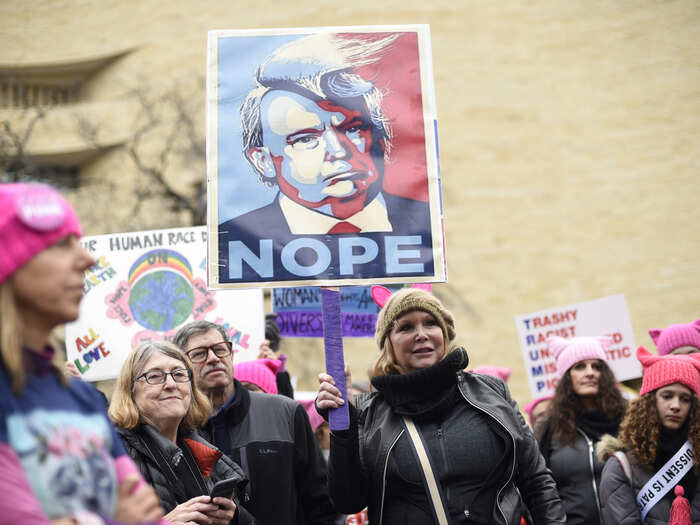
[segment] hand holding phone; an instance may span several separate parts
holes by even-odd
[[[212,488],[210,492],[210,501],[217,497],[224,497],[228,499],[232,499],[234,491],[238,482],[237,478],[229,478],[229,479],[218,481]]]

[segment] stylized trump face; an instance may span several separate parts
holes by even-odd
[[[340,219],[346,219],[359,211],[376,196],[380,189],[382,175],[380,171],[384,145],[376,144],[371,125],[364,111],[343,106],[328,100],[314,101],[298,93],[282,90],[271,90],[263,97],[260,110],[263,146],[252,147],[246,152],[249,160],[265,178],[274,180],[284,194],[301,205]],[[379,157],[380,165],[375,162],[373,154]]]

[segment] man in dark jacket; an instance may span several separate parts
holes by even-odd
[[[182,327],[175,336],[174,342],[186,352],[192,362],[199,388],[210,398],[214,412],[203,430],[204,436],[245,470],[250,480],[245,494],[240,500],[262,525],[333,525],[337,515],[333,510],[327,491],[327,476],[322,457],[303,407],[295,401],[284,397],[247,391],[234,379],[231,346],[227,333],[222,326],[205,321],[197,321]]]

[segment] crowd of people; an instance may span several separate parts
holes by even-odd
[[[44,185],[3,184],[0,191],[0,385],[0,522],[22,524],[119,524],[123,523],[281,525],[392,524],[700,524],[700,461],[692,454],[700,444],[700,321],[649,331],[659,353],[637,349],[643,373],[640,395],[631,400],[622,391],[605,359],[610,337],[548,338],[547,345],[556,359],[558,382],[553,395],[534,399],[523,408],[530,420],[527,424],[506,385],[512,370],[492,366],[469,369],[469,353],[459,345],[454,318],[435,295],[422,288],[406,288],[385,296],[375,327],[376,358],[370,366],[370,385],[355,384],[347,396],[338,390],[332,377],[321,372],[316,400],[296,402],[274,318],[266,319],[266,339],[258,360],[234,365],[231,341],[222,325],[197,320],[180,328],[172,342],[154,341],[134,348],[124,363],[108,408],[97,389],[56,364],[50,334],[55,327],[78,318],[85,273],[96,262],[80,243],[81,227],[73,209],[63,197]],[[350,428],[331,431],[327,413],[347,403]]]

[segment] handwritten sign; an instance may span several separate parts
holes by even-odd
[[[641,366],[635,356],[635,343],[625,298],[620,294],[599,299],[540,311],[515,317],[516,323],[532,396],[537,397],[553,393],[557,383],[555,358],[547,349],[546,338],[553,336],[568,337],[609,335],[614,341],[606,355],[607,363],[613,371],[618,381],[641,377]]]
[[[317,287],[299,287],[295,288],[277,288],[273,290],[272,300],[273,310],[277,315],[277,321],[282,335],[288,337],[323,337],[322,309],[321,300],[321,289]],[[372,299],[370,286],[347,286],[340,289],[342,333],[343,337],[373,337],[379,308]],[[400,286],[392,286],[391,289],[398,289]]]
[[[235,360],[240,361],[254,359],[264,335],[263,295],[260,290],[245,290],[209,291],[206,284],[206,227],[193,227],[84,237],[81,242],[96,260],[96,264],[85,272],[84,296],[78,320],[66,326],[66,344],[68,359],[74,363],[85,379],[93,381],[116,377],[128,353],[141,343],[155,340],[172,339],[180,327],[193,320],[207,320],[224,326],[234,344]]]

